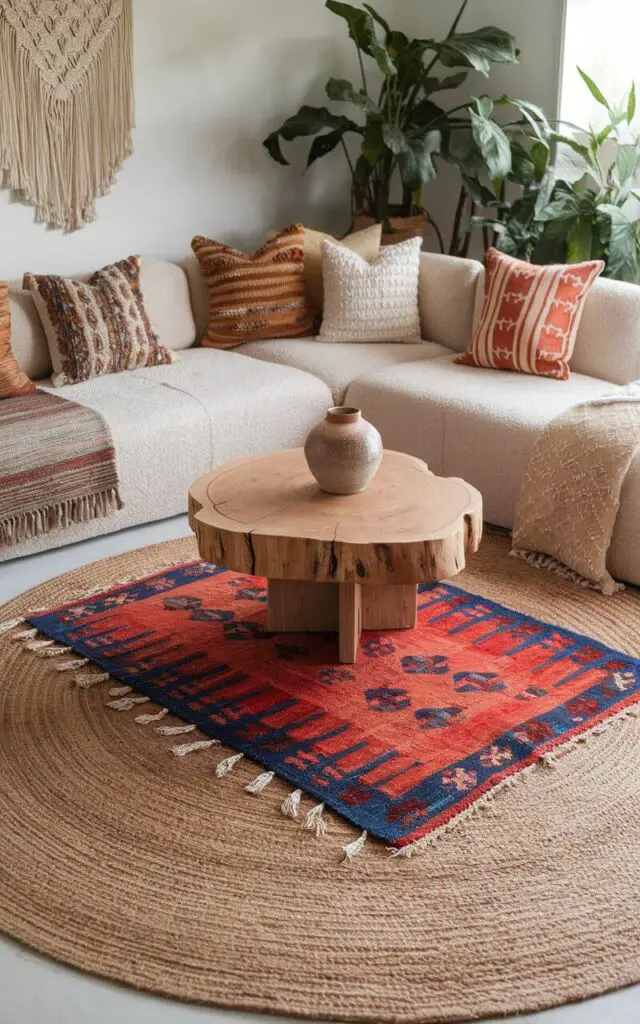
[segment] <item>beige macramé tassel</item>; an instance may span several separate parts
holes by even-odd
[[[47,639],[43,640],[39,640],[29,641],[25,643],[25,649],[30,651],[37,652],[54,645],[55,641],[51,639]]]
[[[350,861],[356,857],[361,851],[366,841],[368,833],[365,829],[357,839],[348,844],[343,847],[344,853],[343,862]]]
[[[100,673],[96,674],[90,673],[85,673],[83,674],[76,674],[74,677],[74,682],[82,688],[89,688],[99,683],[107,681],[111,678],[109,673]]]
[[[57,672],[71,671],[80,668],[90,663],[88,658],[78,658],[58,664],[55,667]]]
[[[276,774],[272,771],[268,771],[260,774],[251,782],[244,787],[246,792],[253,794],[259,794],[266,788],[273,779]]]
[[[216,777],[220,778],[227,774],[232,770],[236,763],[245,756],[241,753],[236,753],[224,759],[216,765],[215,773]]]
[[[281,805],[281,813],[285,816],[293,818],[297,818],[299,813],[300,803],[302,794],[302,790],[296,789],[285,799]]]
[[[150,702],[150,697],[138,696],[136,697],[124,697],[106,702],[105,706],[117,711],[122,712],[131,710],[136,705],[148,702]]]
[[[206,740],[199,740],[189,743],[179,745],[171,748],[171,752],[178,757],[183,757],[190,753],[211,747],[211,746],[219,744],[220,741],[216,739],[210,739]]]
[[[194,724],[186,724],[188,725],[168,726],[162,726],[157,728],[156,731],[163,736],[173,736],[185,734],[195,731],[196,727]]]
[[[124,696],[132,692],[133,687],[126,685],[113,687],[109,690],[109,695],[112,697],[119,697]]]
[[[135,722],[140,725],[146,726],[148,724],[162,720],[168,713],[168,708],[163,708],[155,714],[145,714],[139,715],[135,718]]]
[[[7,620],[1,623],[0,624],[0,635],[10,631],[25,622],[25,618],[14,618],[16,619]]]
[[[72,651],[72,648],[67,646],[53,646],[38,652],[38,657],[45,658],[57,657]]]
[[[31,639],[37,636],[39,631],[36,627],[32,627],[25,630],[23,630],[11,637],[12,642],[21,641],[26,641]]]
[[[325,819],[323,813],[325,807],[324,803],[319,803],[308,811],[301,828],[315,832],[317,838],[327,833],[327,824]]]

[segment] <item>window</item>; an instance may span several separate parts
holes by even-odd
[[[591,123],[596,127],[601,127],[607,115],[589,91],[577,71],[576,66],[580,66],[597,84],[612,105],[621,105],[634,78],[640,88],[640,3],[636,0],[566,0],[566,16],[560,111],[561,119],[583,126]]]

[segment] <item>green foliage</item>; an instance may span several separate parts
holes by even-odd
[[[348,80],[331,78],[325,87],[328,100],[354,106],[357,120],[321,108],[304,106],[265,139],[264,145],[277,163],[288,164],[280,143],[314,135],[306,166],[341,146],[348,161],[352,177],[352,210],[383,221],[392,209],[391,196],[393,182],[399,178],[403,198],[397,212],[408,215],[414,212],[423,185],[436,179],[440,161],[457,162],[453,152],[456,135],[467,135],[475,157],[490,176],[505,176],[511,169],[511,151],[506,133],[493,118],[494,104],[485,96],[445,109],[430,97],[461,87],[472,69],[488,76],[493,63],[517,63],[518,53],[512,35],[491,25],[471,32],[456,31],[469,0],[463,0],[445,40],[409,39],[403,32],[394,30],[370,3],[357,6],[335,0],[326,0],[326,7],[347,23],[349,36],[356,46],[361,82],[357,86]],[[364,57],[374,62],[374,79],[381,83],[376,94],[372,93]],[[462,68],[454,73],[437,73],[438,63],[443,69]],[[354,157],[347,142],[359,144],[359,153]],[[535,122],[538,116],[531,112],[527,116]],[[511,102],[505,96],[498,103]]]
[[[636,92],[634,83],[621,106],[612,106],[599,87],[585,72],[577,68],[591,94],[607,112],[608,121],[598,133],[593,127],[574,128],[571,134],[545,129],[547,139],[540,140],[541,118],[535,116],[535,129],[511,138],[511,171],[507,177],[520,189],[515,199],[506,198],[504,191],[491,197],[485,191],[480,201],[487,213],[473,217],[470,227],[483,227],[486,241],[513,255],[538,263],[561,262],[573,263],[595,258],[604,259],[606,276],[633,282],[640,280],[640,219],[629,212],[628,200],[631,196],[640,199],[632,189],[640,171],[640,136],[632,134],[631,124],[636,112]],[[569,148],[583,173],[577,181],[568,182],[557,177],[554,165],[563,147]],[[482,182],[480,175],[466,186],[473,200]]]

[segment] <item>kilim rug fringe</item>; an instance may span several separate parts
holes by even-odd
[[[539,748],[534,762],[524,766],[495,785],[442,825],[414,842],[401,847],[387,847],[390,856],[407,858],[427,850],[454,829],[459,829],[479,813],[495,813],[495,798],[503,790],[518,785],[539,769],[554,768],[559,758],[628,717],[640,717],[638,705],[630,704],[563,743]],[[14,633],[9,639],[21,644],[24,650],[41,658],[57,657],[68,653],[71,649],[44,637],[33,627],[17,631],[37,610],[0,623],[0,635]],[[152,712],[137,715],[134,720],[139,726],[146,727],[160,721],[169,713],[168,709],[152,703],[149,697],[133,694],[132,687],[125,685],[110,688],[105,706],[116,712],[136,711],[141,704],[152,704]],[[97,671],[77,673],[76,669],[92,663],[86,658],[67,660],[56,665],[57,671],[74,673],[73,680],[78,687],[86,689],[113,681],[109,673]],[[315,834],[316,838],[323,837],[328,831],[324,803],[318,803],[307,812],[299,823],[302,828]],[[178,758],[221,745],[221,740],[204,737],[170,747],[169,752]],[[300,817],[302,790],[295,788],[281,804],[281,814],[297,821]],[[192,733],[203,736],[196,724],[155,725],[155,730],[162,738]],[[264,771],[243,787],[248,794],[257,795],[263,792],[276,775],[274,771]],[[235,751],[221,759],[214,769],[215,778],[224,778],[245,756]],[[369,834],[364,829],[354,840],[343,847],[343,862],[349,862],[362,851]],[[104,591],[100,585],[80,594],[73,600],[83,600]],[[139,577],[133,576],[119,581],[114,587],[125,585],[136,581]],[[179,561],[158,565],[159,570],[183,564]]]

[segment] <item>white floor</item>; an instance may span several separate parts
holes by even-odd
[[[60,965],[0,936],[0,1024],[131,1024],[198,1024],[205,1021],[218,1024],[238,1024],[265,1021],[263,1017],[192,1006],[150,996],[97,979]],[[0,565],[0,604],[42,581],[95,560],[139,547],[190,534],[186,517],[181,517]],[[524,1024],[640,1024],[640,986],[587,1002],[512,1019]]]

